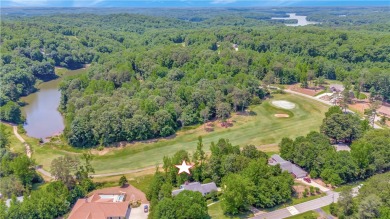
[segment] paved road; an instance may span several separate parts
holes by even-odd
[[[320,208],[329,205],[333,202],[337,202],[339,195],[339,193],[335,192],[328,192],[328,195],[323,197],[299,204],[285,208],[270,212],[261,214],[254,217],[252,218],[255,219],[281,219],[286,218],[291,216]],[[291,209],[296,209],[297,211],[298,212],[291,211]]]
[[[294,215],[303,213],[309,211],[318,209],[325,206],[329,205],[334,202],[337,202],[339,198],[339,194],[338,192],[328,191],[326,196],[309,201],[299,204],[274,211],[260,214],[252,218],[255,219],[281,219],[289,217]],[[362,186],[358,186],[353,188],[352,189],[352,196],[355,197],[357,196],[361,187]]]
[[[132,173],[142,172],[143,171],[152,169],[156,169],[156,166],[151,166],[147,167],[138,169],[131,170],[118,172],[110,173],[98,174],[94,174],[90,176],[97,177],[101,177],[114,176],[127,174]],[[159,167],[162,167],[162,165],[159,165]]]

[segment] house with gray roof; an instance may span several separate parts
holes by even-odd
[[[329,89],[333,92],[339,93],[343,91],[345,89],[343,85],[337,84],[331,84],[329,87]]]
[[[293,175],[296,178],[302,178],[307,176],[308,174],[307,172],[300,167],[295,164],[294,164],[289,161],[284,160],[283,158],[276,154],[275,154],[273,155],[272,155],[268,162],[270,166],[271,165],[274,166],[278,164],[279,164],[282,171],[286,171]]]
[[[208,194],[212,191],[217,191],[217,187],[215,183],[214,182],[203,184],[202,184],[198,182],[193,182],[191,183],[186,183],[180,186],[180,189],[174,190],[172,191],[172,195],[174,196],[185,190],[196,191],[200,192],[203,196]]]

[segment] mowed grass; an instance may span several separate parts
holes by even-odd
[[[211,219],[236,219],[249,218],[255,216],[252,214],[253,213],[249,211],[245,213],[241,213],[237,215],[226,215],[224,214],[222,209],[221,202],[218,202],[208,207],[208,213]]]
[[[277,94],[272,99],[264,101],[262,104],[248,108],[256,115],[233,115],[231,119],[234,121],[232,127],[226,128],[221,128],[219,122],[215,122],[214,131],[210,132],[206,132],[202,126],[189,130],[177,132],[175,137],[168,139],[160,139],[157,141],[130,143],[124,148],[111,150],[107,153],[103,155],[96,155],[92,163],[97,174],[102,173],[109,173],[132,170],[161,164],[164,156],[170,156],[182,149],[192,153],[196,148],[198,136],[202,136],[205,151],[209,151],[210,142],[216,142],[221,138],[229,139],[232,144],[242,146],[249,144],[257,146],[276,143],[279,143],[283,137],[289,137],[293,138],[298,136],[305,135],[311,131],[318,131],[324,115],[328,108],[325,104],[300,96],[289,94]],[[32,146],[34,150],[33,157],[38,164],[42,164],[44,169],[49,169],[51,160],[59,156],[66,154],[80,154],[83,150],[64,146],[60,148],[51,144],[46,144],[40,147],[36,143]],[[269,103],[273,100],[287,100],[296,104],[295,108],[291,110],[278,109]],[[290,118],[278,118],[273,115],[279,113],[289,114]],[[264,146],[265,151],[278,151],[277,146],[272,147]]]
[[[7,134],[8,136],[10,150],[15,153],[25,153],[25,148],[24,144],[20,142],[14,134],[13,131],[13,127],[10,125],[6,124],[2,124],[0,128],[3,128]]]
[[[289,219],[304,219],[309,217],[312,218],[312,217],[317,218],[319,216],[320,216],[317,212],[313,211],[308,211],[310,212],[307,212],[293,216],[286,218]]]

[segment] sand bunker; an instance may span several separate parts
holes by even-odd
[[[282,100],[276,100],[278,101],[273,101],[271,102],[274,106],[285,109],[291,109],[295,108],[295,104],[288,101]]]
[[[274,114],[275,117],[282,118],[286,118],[290,116],[287,114]]]

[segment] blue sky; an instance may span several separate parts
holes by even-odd
[[[373,0],[312,0],[311,1],[307,0],[146,0],[142,1],[138,0],[1,0],[1,7],[56,7],[235,7],[272,6],[357,6],[364,5],[369,6],[386,5],[390,5],[390,0],[375,1]]]

